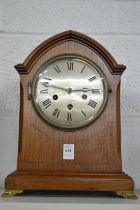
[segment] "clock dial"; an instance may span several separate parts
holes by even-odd
[[[52,61],[48,62],[39,70],[34,79],[32,88],[33,94],[33,102],[38,112],[43,119],[50,124],[58,128],[71,130],[80,128],[86,126],[92,122],[100,116],[105,106],[107,100],[108,94],[108,89],[107,82],[100,68],[95,65],[95,64],[80,57],[72,56],[62,56],[64,57],[59,57]]]

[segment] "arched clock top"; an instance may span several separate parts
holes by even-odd
[[[126,68],[127,67],[122,64],[118,64],[111,54],[99,43],[93,39],[81,33],[74,31],[70,30],[58,34],[46,40],[34,49],[25,60],[22,64],[19,64],[15,65],[15,69],[17,70],[19,74],[28,74],[34,62],[38,60],[38,58],[42,55],[47,51],[55,46],[60,44],[61,43],[71,41],[77,42],[89,48],[93,51],[109,66],[110,72],[112,74],[122,74],[123,72]]]

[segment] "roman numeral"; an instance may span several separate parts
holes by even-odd
[[[43,93],[48,93],[48,89],[45,89],[40,91],[41,95]]]
[[[81,71],[80,73],[82,73],[85,68],[85,66],[84,66]]]
[[[86,115],[81,109],[81,113],[86,117]]]
[[[42,103],[46,110],[51,104],[51,103],[50,99],[48,99],[42,102]]]
[[[40,77],[44,77],[42,78],[49,80],[53,80],[51,78],[47,77],[42,73],[38,76]]]
[[[95,108],[97,104],[98,103],[92,100],[90,100],[88,104],[90,106],[93,108]]]
[[[100,89],[92,89],[92,93],[95,94],[93,93],[97,94],[100,94]]]
[[[69,70],[73,70],[73,63],[74,62],[71,61],[67,62],[68,71]]]
[[[57,119],[60,113],[60,111],[56,108],[53,113],[52,116],[56,117]]]
[[[40,83],[46,87],[48,87],[49,83],[50,82],[42,82]]]
[[[96,76],[93,76],[87,80],[91,81],[90,82],[96,79]]]
[[[72,117],[70,112],[68,112],[67,115],[67,121],[72,121]]]
[[[59,67],[57,66],[55,67],[53,67],[57,72],[58,73],[62,72],[61,71]]]

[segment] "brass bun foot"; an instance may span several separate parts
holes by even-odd
[[[5,192],[0,196],[5,197],[10,197],[14,196],[18,194],[20,194],[24,191],[22,190],[5,190]]]
[[[127,199],[137,199],[137,197],[134,193],[134,191],[117,191],[116,194],[118,196],[120,196]]]

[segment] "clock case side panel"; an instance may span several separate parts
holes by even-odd
[[[23,129],[23,89],[21,81],[20,84],[20,101],[19,116],[19,133],[18,146],[18,150],[17,165],[17,169],[18,167],[18,160],[20,159],[20,155],[22,151],[22,139],[23,131],[22,133]]]
[[[117,143],[118,141],[117,148],[118,156],[120,157],[121,165],[121,171],[122,169],[122,162],[121,147],[121,115],[120,104],[121,106],[120,101],[120,94],[121,80],[118,85],[117,92],[117,96],[116,105],[117,103],[116,109],[117,121],[116,119],[117,129]]]
[[[59,171],[55,173],[50,173],[46,171],[47,170],[38,172],[37,173],[38,169],[35,170],[36,167],[26,167],[23,156],[26,156],[26,151],[22,151],[24,150],[22,139],[22,131],[23,127],[22,123],[23,117],[23,100],[22,100],[25,96],[21,86],[21,96],[20,103],[21,101],[20,120],[19,147],[18,156],[18,166],[17,170],[8,176],[5,181],[5,189],[30,189],[34,190],[38,189],[59,190],[82,190],[117,191],[121,190],[124,191],[129,191],[134,190],[134,184],[132,179],[127,175],[122,172],[121,168],[120,127],[120,89],[118,85],[117,96],[117,105],[116,109],[117,115],[117,133],[118,133],[116,137],[117,141],[117,147],[119,167],[119,172],[117,169],[117,173],[108,171],[105,172],[99,171],[94,172],[93,170],[87,172],[76,172],[74,171],[70,173],[60,173]],[[19,64],[15,66],[16,69],[21,76],[27,75],[27,78],[33,66],[43,54],[53,48],[53,47],[65,42],[72,42],[80,43],[85,46],[96,52],[104,61],[108,67],[110,74],[115,75],[121,75],[125,68],[125,66],[117,63],[107,50],[94,40],[84,35],[77,32],[72,31],[68,31],[57,35],[47,40],[35,49],[26,59],[23,64]]]

